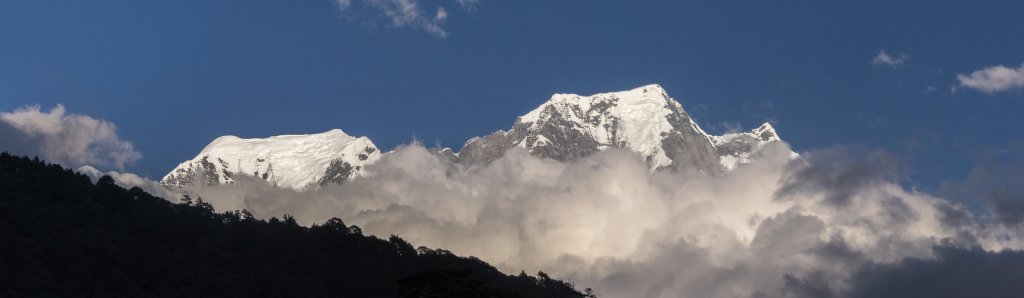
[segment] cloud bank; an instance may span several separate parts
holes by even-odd
[[[898,184],[903,170],[899,160],[883,151],[860,152],[840,147],[808,152],[793,160],[784,144],[769,146],[761,158],[720,178],[694,173],[662,171],[651,173],[639,155],[611,149],[571,163],[540,159],[515,149],[488,166],[464,167],[446,163],[418,144],[399,148],[365,170],[372,176],[307,192],[276,188],[258,179],[241,177],[233,184],[189,189],[221,210],[246,209],[260,217],[293,215],[303,224],[319,223],[336,216],[361,227],[365,232],[383,236],[397,234],[415,244],[449,249],[459,254],[476,256],[510,273],[541,270],[595,290],[605,297],[758,297],[899,296],[889,277],[914,281],[914,274],[953,264],[946,261],[972,257],[991,258],[1003,249],[1022,249],[1020,225],[999,224],[988,215],[977,216],[964,206]],[[1008,266],[1020,255],[1008,251]],[[970,270],[948,278],[970,276]],[[943,282],[918,278],[916,282]]]
[[[1024,63],[1017,68],[1011,68],[1001,65],[993,66],[974,71],[968,75],[962,74],[956,74],[961,87],[975,89],[989,94],[1014,89],[1019,89],[1024,87]]]
[[[369,176],[303,193],[276,187],[254,177],[235,176],[236,184],[201,187],[185,190],[223,210],[245,209],[262,218],[289,214],[308,226],[337,216],[369,233],[384,237],[395,233],[415,244],[451,250],[459,254],[477,256],[508,273],[544,271],[584,287],[592,287],[604,297],[1014,297],[1024,290],[1015,279],[1024,269],[1024,165],[999,161],[976,167],[962,184],[949,187],[978,197],[988,209],[987,213],[973,213],[967,206],[899,185],[906,171],[900,159],[883,151],[861,151],[840,147],[809,151],[794,160],[785,144],[777,143],[767,146],[762,156],[721,177],[697,173],[664,171],[652,172],[636,152],[607,150],[570,163],[540,159],[516,148],[489,165],[467,167],[447,162],[417,143],[401,147],[365,169]],[[81,115],[67,115],[62,105],[43,113],[37,105],[0,114],[0,142],[5,150],[23,148],[74,161],[122,163],[139,158],[129,143],[119,140],[113,124]],[[151,180],[133,174],[82,166],[77,170],[95,179],[107,174],[123,187],[137,187],[172,200],[179,196]]]
[[[64,106],[59,104],[48,112],[42,111],[39,105],[21,107],[12,112],[0,112],[0,150],[9,151],[16,154],[37,155],[49,161],[72,167],[78,167],[86,165],[112,166],[122,170],[125,165],[141,159],[142,155],[136,151],[131,143],[120,139],[113,123],[83,115],[67,114]]]

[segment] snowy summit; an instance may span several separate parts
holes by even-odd
[[[244,174],[257,177],[278,186],[302,190],[328,183],[339,183],[355,177],[362,167],[380,158],[380,151],[367,137],[351,137],[338,128],[323,133],[302,135],[285,135],[262,138],[245,139],[234,136],[223,136],[216,139],[208,145],[194,158],[179,165],[160,181],[167,187],[184,187],[199,180],[207,184],[221,184],[233,182],[233,177]]]
[[[660,85],[652,84],[625,91],[595,94],[587,96],[572,94],[556,94],[532,111],[518,118],[511,129],[469,140],[457,154],[445,149],[441,153],[461,162],[472,163],[494,161],[512,147],[526,148],[532,155],[559,160],[571,160],[610,148],[624,148],[641,154],[648,162],[652,170],[667,168],[691,168],[710,173],[728,171],[743,163],[747,163],[768,143],[781,141],[772,126],[767,123],[750,132],[732,133],[721,136],[710,136],[692,119],[679,102],[670,97]]]
[[[653,170],[670,168],[692,169],[711,174],[728,172],[740,165],[751,162],[767,144],[781,141],[773,127],[767,123],[749,132],[730,133],[720,136],[709,135],[692,119],[679,102],[670,97],[660,85],[652,84],[625,91],[595,94],[587,96],[572,94],[556,94],[532,111],[517,118],[511,129],[469,139],[458,153],[446,148],[437,154],[462,164],[485,164],[499,158],[512,148],[523,148],[535,156],[560,160],[572,160],[611,148],[627,149],[641,154]],[[261,139],[244,139],[233,136],[225,136],[215,139],[193,159],[182,163],[161,180],[166,187],[179,188],[199,182],[208,185],[230,183],[239,175],[252,175],[278,186],[301,190],[313,188],[329,183],[341,183],[359,175],[365,166],[379,159],[382,153],[367,137],[352,137],[336,129],[319,134],[275,136]]]

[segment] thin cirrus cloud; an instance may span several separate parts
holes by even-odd
[[[901,53],[897,56],[891,55],[889,54],[883,49],[875,56],[871,63],[872,65],[879,66],[879,65],[892,67],[895,68],[902,66],[911,56]]]
[[[46,113],[37,105],[20,107],[12,112],[0,112],[0,150],[7,151],[17,154],[35,155],[68,166],[77,167],[86,165],[113,166],[122,170],[125,165],[141,159],[141,155],[130,142],[122,140],[118,135],[116,126],[110,122],[84,115],[67,114],[64,106],[59,104]]]
[[[1012,68],[1001,65],[993,66],[977,70],[969,74],[956,74],[960,87],[978,90],[989,94],[1016,89],[1024,88],[1024,62],[1018,68]]]
[[[476,5],[479,4],[479,0],[456,0],[456,1],[462,9],[469,11],[475,9]]]
[[[439,4],[431,5],[427,1],[419,0],[334,0],[335,5],[344,16],[352,20],[361,22],[369,26],[375,26],[382,23],[391,28],[407,28],[418,29],[440,38],[448,37],[449,32],[443,27],[449,16],[449,11]],[[473,11],[479,3],[479,0],[457,0],[453,2],[466,12]],[[431,10],[429,6],[435,7]]]

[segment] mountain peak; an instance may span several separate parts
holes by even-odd
[[[779,141],[781,140],[778,135],[774,127],[769,122],[765,122],[760,126],[752,130],[751,133],[755,134],[760,140],[765,141]]]
[[[199,179],[209,184],[232,183],[234,175],[252,175],[277,185],[297,189],[304,189],[330,182],[340,182],[354,177],[364,165],[372,162],[379,158],[380,153],[376,146],[367,138],[350,136],[340,129],[333,129],[325,132],[312,134],[281,135],[264,138],[241,138],[231,135],[219,137],[206,146],[197,157],[181,164],[161,180],[166,186],[181,187],[188,185]]]
[[[218,137],[209,143],[201,152],[206,152],[221,149],[228,147],[247,146],[254,145],[259,146],[274,143],[289,143],[298,144],[314,142],[346,142],[357,139],[336,128],[321,133],[305,134],[279,135],[263,138],[242,138],[232,135],[226,135]]]
[[[510,148],[518,147],[526,149],[532,155],[559,160],[571,160],[611,148],[621,148],[639,153],[646,159],[652,170],[663,168],[691,168],[707,173],[717,173],[730,170],[753,159],[767,143],[781,141],[771,123],[765,123],[752,131],[715,136],[709,135],[692,119],[679,102],[669,96],[662,86],[654,83],[624,91],[601,93],[586,96],[575,94],[555,94],[547,101],[525,115],[518,117],[512,128],[469,140],[458,153],[443,150],[440,154],[464,163],[486,163],[501,157]]]
[[[747,163],[769,143],[782,141],[775,129],[769,122],[765,122],[760,126],[748,132],[739,132],[729,133],[719,136],[713,136],[712,139],[718,153],[721,157],[720,163],[726,170],[730,170],[741,164]]]
[[[574,106],[587,110],[594,106],[599,106],[607,104],[636,106],[641,105],[663,106],[674,101],[670,98],[665,90],[659,84],[651,84],[634,88],[629,90],[612,92],[600,93],[585,96],[577,94],[567,93],[557,93],[551,96],[549,100],[533,111],[521,117],[526,121],[535,120],[544,109],[545,107],[553,105]]]
[[[518,118],[513,128],[519,132],[510,131],[511,137],[526,136],[523,140],[515,140],[515,146],[527,148],[531,151],[545,157],[560,159],[571,159],[612,147],[628,148],[653,158],[652,163],[657,167],[667,166],[672,163],[666,152],[658,149],[662,140],[677,126],[688,125],[689,117],[678,103],[671,99],[660,85],[651,84],[624,91],[601,93],[586,96],[574,94],[556,94],[532,111]],[[583,146],[585,150],[578,150],[563,146]],[[588,144],[569,144],[585,142]],[[561,144],[556,147],[552,144]]]
[[[446,148],[437,152],[440,156],[461,163],[488,163],[502,157],[510,149],[520,147],[537,157],[566,161],[581,158],[600,151],[617,148],[636,152],[646,160],[652,171],[665,168],[692,169],[711,174],[730,170],[755,158],[768,143],[781,141],[774,127],[768,122],[750,131],[714,136],[707,134],[659,84],[650,84],[624,91],[601,93],[591,95],[557,94],[525,115],[518,117],[512,128],[469,139],[458,153]],[[339,183],[358,176],[364,166],[379,159],[382,154],[367,137],[354,137],[337,128],[322,133],[272,136],[265,138],[241,138],[231,135],[219,137],[206,146],[196,157],[179,165],[161,181],[165,186],[182,187],[197,181],[208,184],[232,183],[239,175],[254,176],[279,186],[302,190],[317,187],[326,183]]]
[[[506,150],[515,147],[527,149],[532,155],[559,160],[571,160],[611,148],[621,148],[639,153],[646,159],[652,170],[663,168],[690,168],[709,173],[717,173],[729,167],[724,167],[716,145],[715,138],[704,132],[683,108],[681,104],[669,96],[662,86],[654,83],[624,91],[600,93],[587,96],[574,94],[555,94],[547,101],[528,113],[518,118],[511,129],[472,139],[465,144],[458,154],[443,154],[464,163],[486,163],[501,157]],[[745,154],[756,148],[748,146],[733,151]],[[769,126],[763,129],[774,135],[774,129]]]
[[[655,84],[649,84],[642,86],[629,90],[629,92],[638,92],[642,93],[651,92],[657,94],[663,94],[667,95],[667,93],[663,87],[659,84],[653,83]]]

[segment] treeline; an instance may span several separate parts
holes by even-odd
[[[309,228],[298,225],[292,217],[261,220],[244,211],[219,213],[200,199],[173,203],[135,188],[127,190],[116,185],[110,177],[103,177],[94,185],[86,175],[38,160],[1,153],[0,158],[0,297],[41,296],[175,296],[390,297],[576,297],[590,296],[574,289],[572,284],[551,278],[542,272],[535,277],[524,274],[507,275],[475,257],[460,257],[441,249],[417,248],[395,235],[386,240],[362,234],[361,230],[336,218]]]

